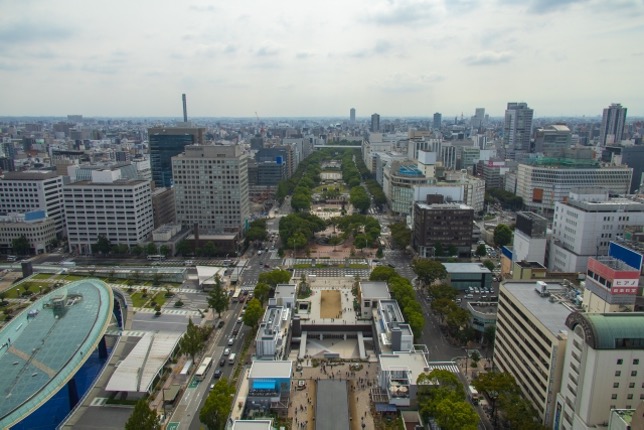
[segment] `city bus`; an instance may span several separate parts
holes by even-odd
[[[477,405],[479,404],[480,396],[477,390],[471,384],[469,387],[469,396],[471,401],[473,405]]]
[[[241,294],[241,288],[236,288],[234,293],[232,297],[232,302],[234,303],[238,302],[240,294]]]
[[[166,256],[158,254],[160,255],[148,255],[147,258],[148,260],[153,261],[157,261],[164,260]]]
[[[197,371],[195,375],[197,380],[202,381],[205,377],[206,374],[210,368],[210,367],[212,363],[212,358],[210,357],[206,357],[202,362]]]

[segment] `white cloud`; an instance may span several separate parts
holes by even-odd
[[[469,56],[464,59],[466,64],[476,66],[501,64],[510,62],[513,58],[513,54],[508,51],[484,51]]]

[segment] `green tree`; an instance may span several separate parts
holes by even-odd
[[[520,390],[513,376],[508,373],[502,372],[493,372],[479,373],[477,378],[472,381],[472,385],[480,392],[485,392],[492,402],[492,415],[496,417],[497,400],[502,397],[506,398],[516,394],[520,394]]]
[[[287,244],[288,248],[293,249],[295,253],[298,248],[302,248],[308,244],[308,241],[306,237],[303,233],[299,232],[297,232],[292,236],[287,239]]]
[[[156,245],[152,242],[151,242],[147,244],[145,248],[145,253],[148,255],[154,255],[158,254],[158,249]]]
[[[161,245],[159,249],[160,254],[165,255],[163,256],[168,257],[169,256],[171,252],[171,248],[167,245],[163,244],[165,245]]]
[[[156,430],[161,429],[161,424],[156,412],[149,408],[148,401],[146,398],[140,398],[135,405],[133,411],[125,425],[125,430]]]
[[[487,255],[487,249],[485,245],[486,244],[479,244],[476,249],[475,254],[479,259],[479,260]]]
[[[393,268],[385,266],[378,266],[371,272],[369,280],[372,281],[389,281],[392,277],[399,276],[397,272]]]
[[[258,283],[264,283],[269,285],[274,288],[277,284],[288,283],[291,279],[291,272],[285,270],[278,269],[267,272],[261,273],[258,278]]]
[[[400,249],[404,249],[411,244],[411,231],[403,221],[399,223],[394,223],[389,226],[391,232],[392,244],[395,248]]]
[[[482,263],[488,270],[493,271],[494,271],[495,267],[495,263],[490,260],[486,260]]]
[[[225,292],[222,287],[220,279],[218,275],[216,275],[214,288],[210,292],[208,297],[208,301],[209,307],[213,308],[218,314],[218,317],[221,318],[221,313],[228,309],[229,303],[229,296]]]
[[[443,430],[477,430],[480,418],[469,403],[463,400],[459,401],[454,401],[451,397],[440,399],[434,408],[436,421]]]
[[[509,226],[502,224],[498,224],[494,230],[494,243],[500,247],[508,245],[512,242],[512,237],[513,233]]]
[[[445,252],[444,248],[441,242],[435,242],[433,248],[434,246],[434,256],[439,257],[440,257],[444,256]]]
[[[109,253],[112,247],[112,246],[108,238],[104,235],[98,235],[96,243],[92,245],[92,249],[94,253],[107,254]]]
[[[217,249],[213,241],[208,241],[203,247],[201,250],[202,255],[208,257],[213,257],[217,255]]]
[[[417,258],[412,261],[412,268],[417,275],[425,285],[430,286],[435,280],[444,279],[447,277],[447,272],[444,266],[440,262],[428,259]]]
[[[454,300],[458,296],[458,292],[455,288],[448,284],[443,283],[436,285],[431,285],[428,289],[428,294],[434,299],[439,299],[444,298],[450,300]]]
[[[471,359],[473,368],[474,367],[477,367],[479,362],[481,359],[480,353],[478,351],[474,351],[470,354],[469,358]]]
[[[232,402],[235,391],[234,385],[228,383],[227,378],[221,378],[216,382],[214,387],[210,392],[199,414],[200,421],[206,425],[209,430],[224,430],[229,416],[232,409]]]
[[[262,317],[264,313],[264,309],[261,303],[258,299],[254,298],[249,301],[249,302],[245,313],[243,317],[244,324],[251,327],[255,328],[258,324]]]
[[[358,210],[362,213],[366,213],[370,206],[371,202],[370,198],[365,189],[361,186],[355,186],[350,191],[350,203]]]
[[[179,347],[182,353],[190,356],[194,363],[196,361],[196,355],[200,353],[205,347],[205,339],[202,331],[199,327],[194,325],[190,317],[186,331],[179,343]]]
[[[253,293],[254,297],[259,300],[262,305],[266,302],[269,296],[271,289],[270,285],[269,285],[265,283],[257,283]]]
[[[139,245],[134,245],[130,250],[132,254],[136,256],[140,256],[142,253],[143,255],[144,249]]]
[[[8,305],[8,301],[5,300],[7,295],[6,291],[0,291],[0,306],[4,306]]]
[[[21,235],[21,236],[17,238],[12,240],[12,248],[14,253],[18,255],[26,255],[30,253],[31,247],[29,241],[25,235]]]
[[[460,307],[455,305],[447,314],[445,320],[449,330],[452,334],[456,335],[461,330],[465,328],[469,323],[470,319],[470,315],[468,311]]]
[[[192,254],[193,250],[188,241],[184,240],[182,240],[177,244],[176,249],[177,254],[180,255],[184,256]]]

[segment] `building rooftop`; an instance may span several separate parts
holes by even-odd
[[[99,187],[132,186],[139,185],[143,183],[147,184],[151,181],[139,179],[118,179],[111,182],[94,182],[90,180],[83,180],[71,183],[66,185],[66,187]]]
[[[250,379],[274,378],[279,379],[290,379],[292,374],[292,361],[270,361],[254,360],[251,366],[248,378]]]
[[[232,425],[232,430],[273,430],[272,420],[235,420]]]
[[[293,284],[277,284],[275,290],[274,298],[278,299],[291,298],[295,298],[295,296],[297,285]]]
[[[515,298],[513,299],[523,305],[525,309],[544,325],[554,336],[558,336],[562,332],[567,332],[566,322],[566,318],[575,310],[571,304],[567,302],[560,296],[556,294],[566,290],[563,284],[556,281],[550,282],[542,281],[510,281],[501,283],[499,298],[501,301],[501,295],[506,294]],[[536,290],[540,282],[545,282],[547,291],[552,295],[540,295]]]
[[[12,172],[8,171],[4,172],[4,180],[42,180],[54,178],[61,176],[54,171],[48,171],[30,170],[28,171],[18,171]]]
[[[383,281],[366,281],[364,282],[360,282],[361,296],[364,299],[380,299],[384,298],[389,299],[390,297],[389,289],[387,283]]]
[[[53,291],[38,300],[9,322],[0,333],[0,363],[0,390],[2,390],[2,402],[0,402],[0,427],[5,428],[27,416],[59,391],[77,372],[96,348],[103,335],[112,321],[113,315],[113,292],[104,282],[94,279],[87,279],[74,282]]]
[[[538,262],[532,261],[528,261],[522,260],[524,261],[518,261],[514,263],[520,267],[526,269],[540,269],[547,270],[547,268],[542,264]]]
[[[150,392],[153,383],[182,337],[182,333],[170,332],[147,332],[139,341],[127,357],[120,362],[105,389],[109,391],[137,392],[144,393]]]
[[[644,203],[639,202],[624,198],[613,198],[606,201],[592,201],[570,200],[566,203],[567,205],[581,210],[587,212],[614,212],[618,210],[622,212],[644,212]]]
[[[624,313],[620,312],[599,314],[601,313],[591,313],[585,314],[577,312],[568,317],[565,323],[568,328],[573,329],[577,324],[581,324],[586,332],[585,342],[593,349],[633,349],[644,350],[644,329],[644,313],[640,312],[632,312]]]
[[[448,273],[491,273],[489,269],[485,267],[482,263],[442,263]]]
[[[402,351],[389,354],[383,354],[379,355],[380,367],[382,371],[396,371],[405,370],[411,372],[411,382],[415,384],[418,376],[423,373],[429,372],[430,368],[429,364],[424,353],[416,351]]]
[[[423,210],[437,210],[435,211],[442,210],[470,210],[474,211],[472,207],[465,204],[459,203],[448,203],[432,204],[428,204],[420,202],[415,202],[417,207]]]

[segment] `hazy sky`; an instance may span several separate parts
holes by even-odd
[[[597,115],[613,101],[629,107],[629,116],[644,115],[644,0],[281,0],[277,1],[231,0],[224,1],[178,0],[0,0],[0,115],[181,116],[181,93],[187,93],[189,116],[309,116],[347,116],[353,106],[360,118],[377,112],[384,116],[430,116],[437,111],[446,116],[473,115],[475,107],[484,107],[493,117],[502,115],[507,101],[526,101],[538,116],[563,115]]]

